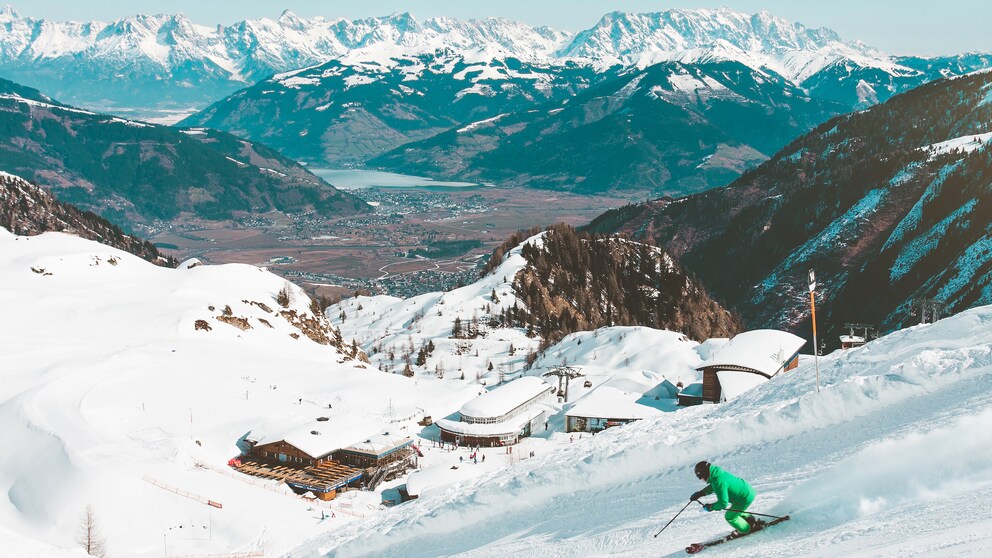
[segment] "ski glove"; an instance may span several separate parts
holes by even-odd
[[[689,499],[692,501],[697,501],[701,498],[706,495],[705,493],[706,489],[703,489],[692,494],[691,498]]]

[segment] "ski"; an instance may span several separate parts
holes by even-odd
[[[688,554],[695,554],[706,548],[714,546],[745,537],[771,526],[788,520],[791,517],[787,515],[767,522],[758,519],[752,530],[745,534],[735,533],[709,541],[700,543],[694,543],[690,545],[685,549]]]

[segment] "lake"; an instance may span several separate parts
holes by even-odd
[[[339,189],[350,190],[365,188],[402,188],[435,189],[461,189],[482,187],[479,183],[437,181],[427,178],[379,171],[340,169],[308,168],[308,170]]]

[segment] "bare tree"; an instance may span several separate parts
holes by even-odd
[[[95,518],[95,514],[91,505],[88,505],[81,522],[79,529],[77,541],[87,553],[89,555],[104,558],[108,555],[106,549],[106,544],[104,539],[99,535]]]

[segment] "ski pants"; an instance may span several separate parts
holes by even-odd
[[[754,500],[755,495],[752,489],[745,498],[731,498],[729,504],[731,505],[725,513],[725,520],[735,529],[742,534],[746,534],[751,530],[751,526],[745,519],[751,515],[742,512],[748,508]]]

